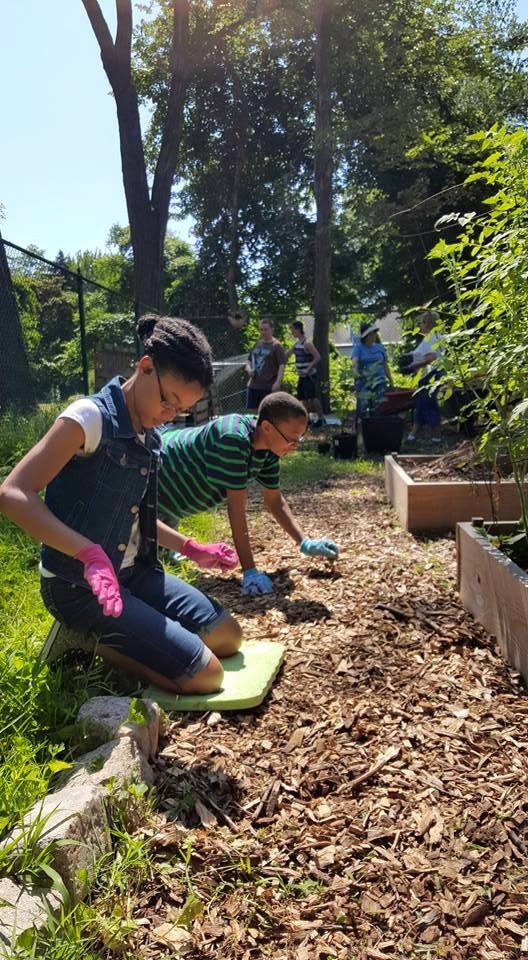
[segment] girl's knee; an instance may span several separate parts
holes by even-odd
[[[217,657],[228,657],[233,655],[239,650],[242,640],[242,628],[236,619],[230,615],[227,615],[212,632],[205,637],[204,641]]]
[[[220,688],[222,683],[224,672],[222,665],[215,654],[213,653],[207,665],[191,678],[183,679],[177,681],[180,692],[185,693],[201,693],[203,694],[217,692]]]

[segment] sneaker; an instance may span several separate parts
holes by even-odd
[[[432,443],[439,444],[443,442],[443,441],[442,437],[437,437],[433,436],[430,438]]]
[[[414,434],[410,433],[409,433],[406,438],[406,442],[408,443],[412,443],[416,441],[416,437]]]
[[[94,633],[83,634],[68,628],[63,624],[55,620],[42,647],[38,658],[40,662],[50,664],[63,657],[73,651],[81,651],[93,653],[96,647],[98,638]]]

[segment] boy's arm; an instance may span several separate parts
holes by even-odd
[[[339,548],[332,540],[326,537],[319,539],[311,539],[304,536],[293,515],[287,502],[279,489],[263,488],[263,497],[266,507],[285,532],[295,541],[304,555],[311,557],[323,557],[333,562],[339,558]]]
[[[227,501],[228,515],[232,533],[234,545],[239,558],[240,564],[243,571],[253,569],[255,565],[249,537],[246,508],[247,504],[247,489],[227,489]]]
[[[272,489],[264,487],[262,489],[263,499],[266,507],[283,530],[299,545],[303,539],[303,534],[293,515],[289,506],[280,489]]]

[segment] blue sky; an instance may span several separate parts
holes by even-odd
[[[98,47],[81,0],[3,0],[1,12],[0,51],[0,88],[2,92],[0,170],[0,202],[4,208],[4,220],[0,222],[0,228],[5,238],[21,245],[36,244],[53,257],[60,247],[70,255],[81,249],[104,249],[109,228],[115,221],[124,224],[127,219],[122,183],[115,108],[100,60]],[[101,0],[101,6],[113,31],[115,24],[115,0]],[[173,223],[171,227],[178,235],[188,238],[189,223],[178,226]],[[528,0],[518,0],[519,14],[528,19]]]

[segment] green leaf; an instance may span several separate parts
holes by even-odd
[[[48,762],[47,767],[52,773],[56,773],[62,770],[68,769],[72,767],[72,763],[67,762],[56,759],[53,759]]]

